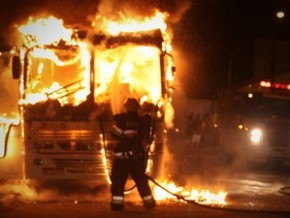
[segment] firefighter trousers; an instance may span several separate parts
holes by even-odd
[[[115,159],[113,163],[112,170],[111,178],[112,182],[111,187],[112,200],[111,205],[113,207],[119,207],[119,209],[123,209],[124,201],[124,191],[126,182],[130,174],[136,185],[137,189],[143,201],[144,206],[148,209],[153,209],[155,206],[155,201],[152,195],[151,190],[149,184],[148,178],[146,177],[144,168],[141,163],[140,165],[133,160],[129,158],[130,159]]]

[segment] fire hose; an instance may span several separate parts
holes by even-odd
[[[153,178],[147,174],[140,168],[138,169],[143,172],[148,179],[150,181],[163,190],[169,194],[173,196],[178,200],[183,201],[190,204],[200,207],[208,209],[219,210],[227,211],[231,212],[244,213],[261,213],[261,212],[274,215],[284,215],[288,217],[290,216],[290,211],[267,210],[251,209],[239,208],[221,207],[205,204],[203,204],[196,201],[187,199],[186,197],[179,194],[177,194],[171,191],[163,186]],[[136,184],[135,183],[132,187],[126,190],[125,191],[125,192],[129,192],[133,190],[136,186]]]
[[[138,169],[143,172],[148,179],[150,181],[163,190],[177,199],[196,206],[208,209],[219,210],[242,213],[261,213],[261,212],[273,215],[284,215],[288,217],[290,216],[290,211],[267,210],[253,209],[238,208],[222,207],[212,206],[214,205],[203,204],[193,200],[186,199],[186,197],[175,193],[166,188],[159,183],[140,168]],[[133,186],[128,189],[125,190],[124,193],[127,193],[132,191],[136,186],[136,184],[133,185]],[[104,131],[103,126],[100,121],[101,130]],[[105,143],[104,145],[105,153],[107,153]],[[103,138],[104,142],[105,142],[104,136]],[[288,187],[284,189],[289,189],[289,187]],[[283,191],[282,188],[281,191]]]
[[[183,196],[172,192],[160,184],[153,178],[149,176],[149,175],[145,173],[146,177],[157,186],[165,191],[171,195],[177,198],[177,200],[181,200],[187,203],[208,209],[220,210],[233,212],[246,213],[261,213],[261,212],[274,215],[284,215],[288,217],[290,216],[290,211],[286,211],[270,210],[249,209],[236,208],[222,207],[218,207],[206,204],[203,204],[193,200],[185,199],[187,198]]]
[[[163,186],[153,178],[142,170],[140,167],[139,170],[143,172],[148,179],[150,181],[163,190],[169,194],[173,196],[178,200],[183,201],[192,205],[193,205],[207,209],[220,210],[232,212],[243,213],[252,213],[250,214],[259,213],[265,213],[273,215],[284,215],[288,217],[290,216],[290,211],[267,210],[255,209],[238,208],[222,207],[215,206],[207,204],[203,204],[199,202],[192,200],[186,198],[186,197],[179,194],[173,192]],[[136,186],[136,184],[129,189],[125,190],[128,191],[130,191],[134,189]],[[288,191],[289,187],[286,187],[282,190],[287,189]]]

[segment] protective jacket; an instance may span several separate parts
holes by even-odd
[[[118,142],[114,150],[115,153],[120,152],[133,151],[134,149],[135,153],[142,152],[144,152],[141,141],[142,124],[142,120],[141,118],[137,113],[133,112],[129,112],[117,116],[117,121],[115,125],[113,126],[112,133],[114,137],[118,139]]]
[[[111,187],[112,199],[111,204],[111,208],[117,210],[122,210],[124,206],[124,189],[126,181],[130,174],[132,178],[135,181],[138,191],[142,198],[144,205],[147,209],[153,209],[155,206],[155,201],[152,195],[151,190],[148,183],[148,179],[145,174],[145,154],[144,147],[142,144],[142,117],[139,116],[137,112],[128,112],[118,116],[117,119],[116,124],[113,126],[112,131],[113,136],[117,138],[118,142],[114,150],[114,161],[112,167],[111,179],[112,181]]]

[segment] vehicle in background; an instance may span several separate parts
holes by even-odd
[[[241,90],[230,98],[226,98],[221,101],[222,103],[219,108],[219,113],[220,145],[227,154],[231,161],[242,164],[281,165],[290,165],[290,139],[289,135],[290,123],[290,84],[274,83],[262,81],[257,85],[252,84]]]

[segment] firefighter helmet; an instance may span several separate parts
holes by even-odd
[[[133,112],[131,111],[135,112],[139,110],[137,109],[140,109],[140,106],[138,101],[136,100],[138,99],[132,98],[128,98],[124,104],[125,110],[128,112]]]

